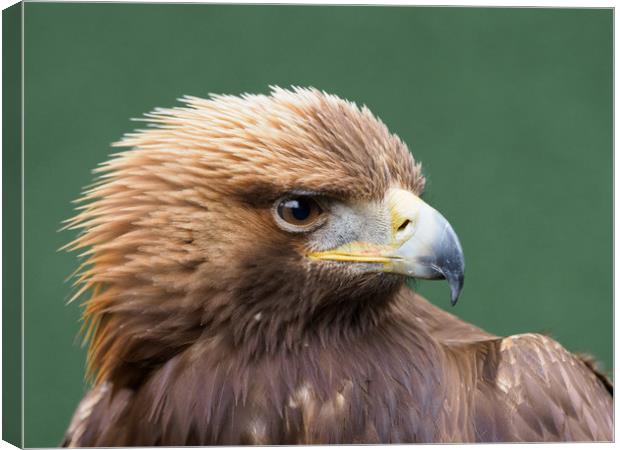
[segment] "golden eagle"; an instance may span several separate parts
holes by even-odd
[[[548,336],[525,334],[503,338],[486,333],[430,304],[405,286],[406,278],[447,279],[455,303],[463,284],[464,260],[458,238],[444,217],[420,199],[426,181],[406,145],[366,108],[317,90],[273,88],[269,95],[186,97],[182,108],[158,109],[146,116],[149,127],[127,135],[116,145],[127,148],[97,169],[99,179],[84,192],[78,214],[66,226],[82,232],[67,248],[82,251],[83,263],[78,270],[76,296],[91,293],[85,304],[85,335],[89,342],[88,367],[94,385],[79,404],[65,437],[65,446],[121,446],[250,444],[536,441],[608,441],[612,439],[612,385],[588,359],[573,355]]]

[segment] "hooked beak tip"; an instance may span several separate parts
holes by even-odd
[[[434,269],[436,276],[435,278],[444,279],[447,281],[450,288],[450,300],[451,306],[455,306],[460,296],[464,283],[464,272],[462,263],[451,269],[433,264],[432,267]]]
[[[464,277],[462,273],[455,274],[453,273],[446,274],[446,278],[450,287],[451,293],[451,305],[455,306],[457,302],[464,285]]]

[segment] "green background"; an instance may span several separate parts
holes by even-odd
[[[22,378],[21,373],[22,365],[21,280],[22,258],[21,254],[22,230],[21,198],[20,194],[22,182],[21,161],[21,121],[22,117],[21,98],[22,62],[19,43],[22,35],[21,20],[21,5],[18,4],[4,10],[2,14],[2,183],[2,206],[3,210],[2,223],[2,260],[6,263],[2,265],[2,409],[2,439],[16,446],[22,446]]]
[[[612,10],[488,9],[443,8],[65,4],[27,3],[25,7],[25,296],[25,417],[27,446],[57,446],[85,387],[83,381],[84,352],[77,341],[79,306],[64,306],[71,287],[64,280],[75,267],[75,256],[56,251],[73,236],[68,232],[57,233],[61,221],[73,215],[70,202],[91,179],[90,171],[112,151],[109,144],[136,125],[128,120],[158,106],[171,106],[183,94],[266,92],[270,84],[313,86],[367,105],[407,142],[429,178],[426,200],[446,215],[461,238],[467,263],[465,291],[454,313],[497,334],[546,331],[571,350],[592,352],[609,370],[612,365]],[[447,284],[420,283],[421,291],[442,307],[449,308]]]

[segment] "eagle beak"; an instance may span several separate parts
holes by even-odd
[[[395,249],[391,254],[391,271],[421,279],[447,279],[451,292],[451,304],[455,306],[464,284],[464,258],[462,248],[458,237],[449,223],[440,213],[410,192],[398,189],[392,189],[388,195],[388,201],[390,206],[393,226],[393,241]]]
[[[464,283],[464,258],[462,248],[458,238],[448,221],[437,211],[409,191],[394,188],[389,190],[386,199],[391,221],[391,230],[387,245],[364,242],[351,242],[333,250],[313,253],[309,255],[314,259],[374,264],[378,271],[396,273],[422,279],[447,279],[451,292],[451,305],[456,304]]]

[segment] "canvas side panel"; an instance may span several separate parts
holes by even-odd
[[[22,188],[22,129],[22,2],[3,10],[2,14],[3,32],[2,60],[3,64],[2,107],[3,112],[2,167],[3,184],[2,197],[3,218],[2,223],[2,257],[3,261],[2,274],[3,351],[2,404],[3,408],[2,425],[2,439],[18,447],[22,447],[22,312],[21,271],[22,263],[21,245],[22,237]]]

